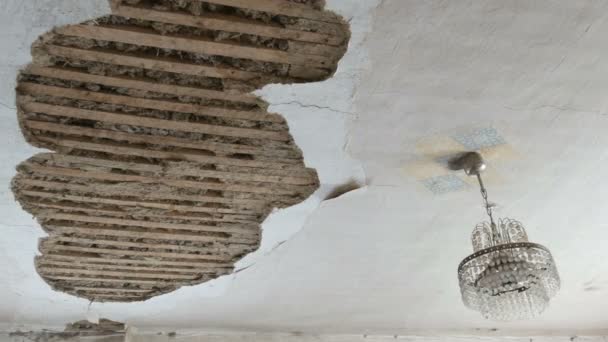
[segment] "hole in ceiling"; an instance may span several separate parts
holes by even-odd
[[[60,27],[44,35],[33,46],[33,63],[20,73],[17,91],[18,114],[23,133],[30,144],[55,152],[39,154],[20,164],[12,189],[23,208],[35,216],[49,236],[38,245],[42,255],[36,258],[37,271],[54,289],[94,301],[142,301],[187,285],[198,284],[232,272],[236,261],[260,246],[260,224],[274,207],[287,207],[301,202],[319,187],[316,172],[306,166],[282,116],[267,112],[267,103],[249,93],[269,83],[316,82],[332,76],[350,38],[347,24],[334,13],[323,11],[319,1],[157,0],[116,0],[112,2],[113,14],[80,24]]]

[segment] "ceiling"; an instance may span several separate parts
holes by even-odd
[[[16,164],[36,152],[21,139],[14,109],[14,82],[0,84],[2,108],[2,179],[0,267],[5,272],[0,281],[0,321],[9,326],[58,326],[70,321],[101,316],[141,326],[339,333],[441,334],[493,332],[503,334],[562,332],[568,334],[594,333],[606,328],[608,282],[604,194],[608,192],[608,135],[608,102],[603,91],[608,88],[608,40],[608,3],[593,1],[484,1],[475,1],[327,0],[327,7],[349,19],[354,36],[334,78],[318,84],[271,85],[258,92],[271,104],[270,110],[284,115],[309,167],[317,168],[322,187],[303,204],[273,213],[265,224],[261,249],[241,262],[242,272],[136,304],[95,304],[53,291],[37,276],[33,264],[38,237],[44,235],[31,218],[19,209],[7,187]],[[532,241],[544,244],[552,250],[562,278],[562,289],[541,318],[525,322],[499,323],[485,321],[461,304],[456,277],[456,265],[473,250],[468,237],[475,224],[484,218],[480,198],[473,183],[460,174],[447,172],[442,162],[447,155],[480,148],[488,160],[487,184],[491,199],[498,203],[497,213],[522,220]],[[18,68],[29,61],[28,47],[37,35],[55,25],[78,21],[107,12],[105,1],[28,1],[3,2],[1,71],[4,79],[13,80]],[[331,200],[323,200],[335,188],[352,181],[361,187]]]

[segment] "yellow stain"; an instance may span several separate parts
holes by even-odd
[[[401,167],[404,174],[419,180],[450,174],[457,171],[452,171],[447,168],[447,160],[452,157],[469,150],[450,136],[441,135],[437,135],[421,139],[416,143],[415,148],[419,155],[419,159],[409,162]],[[502,177],[492,165],[502,161],[520,158],[519,154],[509,144],[502,144],[500,145],[484,148],[479,151],[489,165],[484,174],[484,181],[489,184],[494,183],[498,183],[502,181]],[[457,175],[466,182],[472,185],[476,185],[477,181],[475,177],[468,177],[463,173]]]

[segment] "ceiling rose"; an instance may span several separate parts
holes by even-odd
[[[464,304],[471,309],[478,311],[487,319],[504,321],[528,319],[538,316],[547,308],[550,300],[559,290],[560,280],[552,255],[546,247],[529,241],[525,229],[521,223],[512,219],[502,218],[495,221],[492,212],[492,205],[488,202],[486,190],[480,174],[485,168],[485,164],[480,154],[471,151],[451,163],[455,168],[464,169],[467,174],[477,177],[488,216],[490,221],[479,223],[473,231],[472,238],[474,253],[464,259],[458,267],[458,278]]]

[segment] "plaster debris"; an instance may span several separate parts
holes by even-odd
[[[351,180],[351,181],[335,188],[326,196],[325,200],[329,200],[337,198],[347,193],[355,190],[360,189],[365,186],[360,184],[356,181],[355,180]]]
[[[115,342],[123,341],[126,334],[125,324],[105,319],[101,319],[97,325],[84,320],[68,324],[63,332],[43,331],[35,331],[23,332],[19,331],[10,333],[9,337],[16,338],[22,337],[30,341],[42,342],[63,341],[81,341],[86,339],[88,341],[103,341],[108,342],[117,341]]]
[[[36,155],[18,166],[18,174],[13,181],[13,191],[23,208],[34,215],[50,237],[40,240],[41,256],[36,259],[37,270],[53,288],[94,301],[142,301],[184,286],[201,283],[232,272],[236,261],[260,247],[260,224],[274,208],[285,208],[301,202],[319,187],[316,171],[305,167],[300,149],[295,144],[283,116],[267,112],[268,104],[249,93],[269,83],[316,82],[331,77],[347,47],[349,35],[348,27],[337,15],[321,10],[322,1],[291,1],[284,4],[245,2],[239,8],[189,0],[113,0],[112,14],[77,25],[60,27],[44,35],[32,46],[34,62],[22,71],[18,79],[17,102],[21,129],[29,144],[56,152]]]

